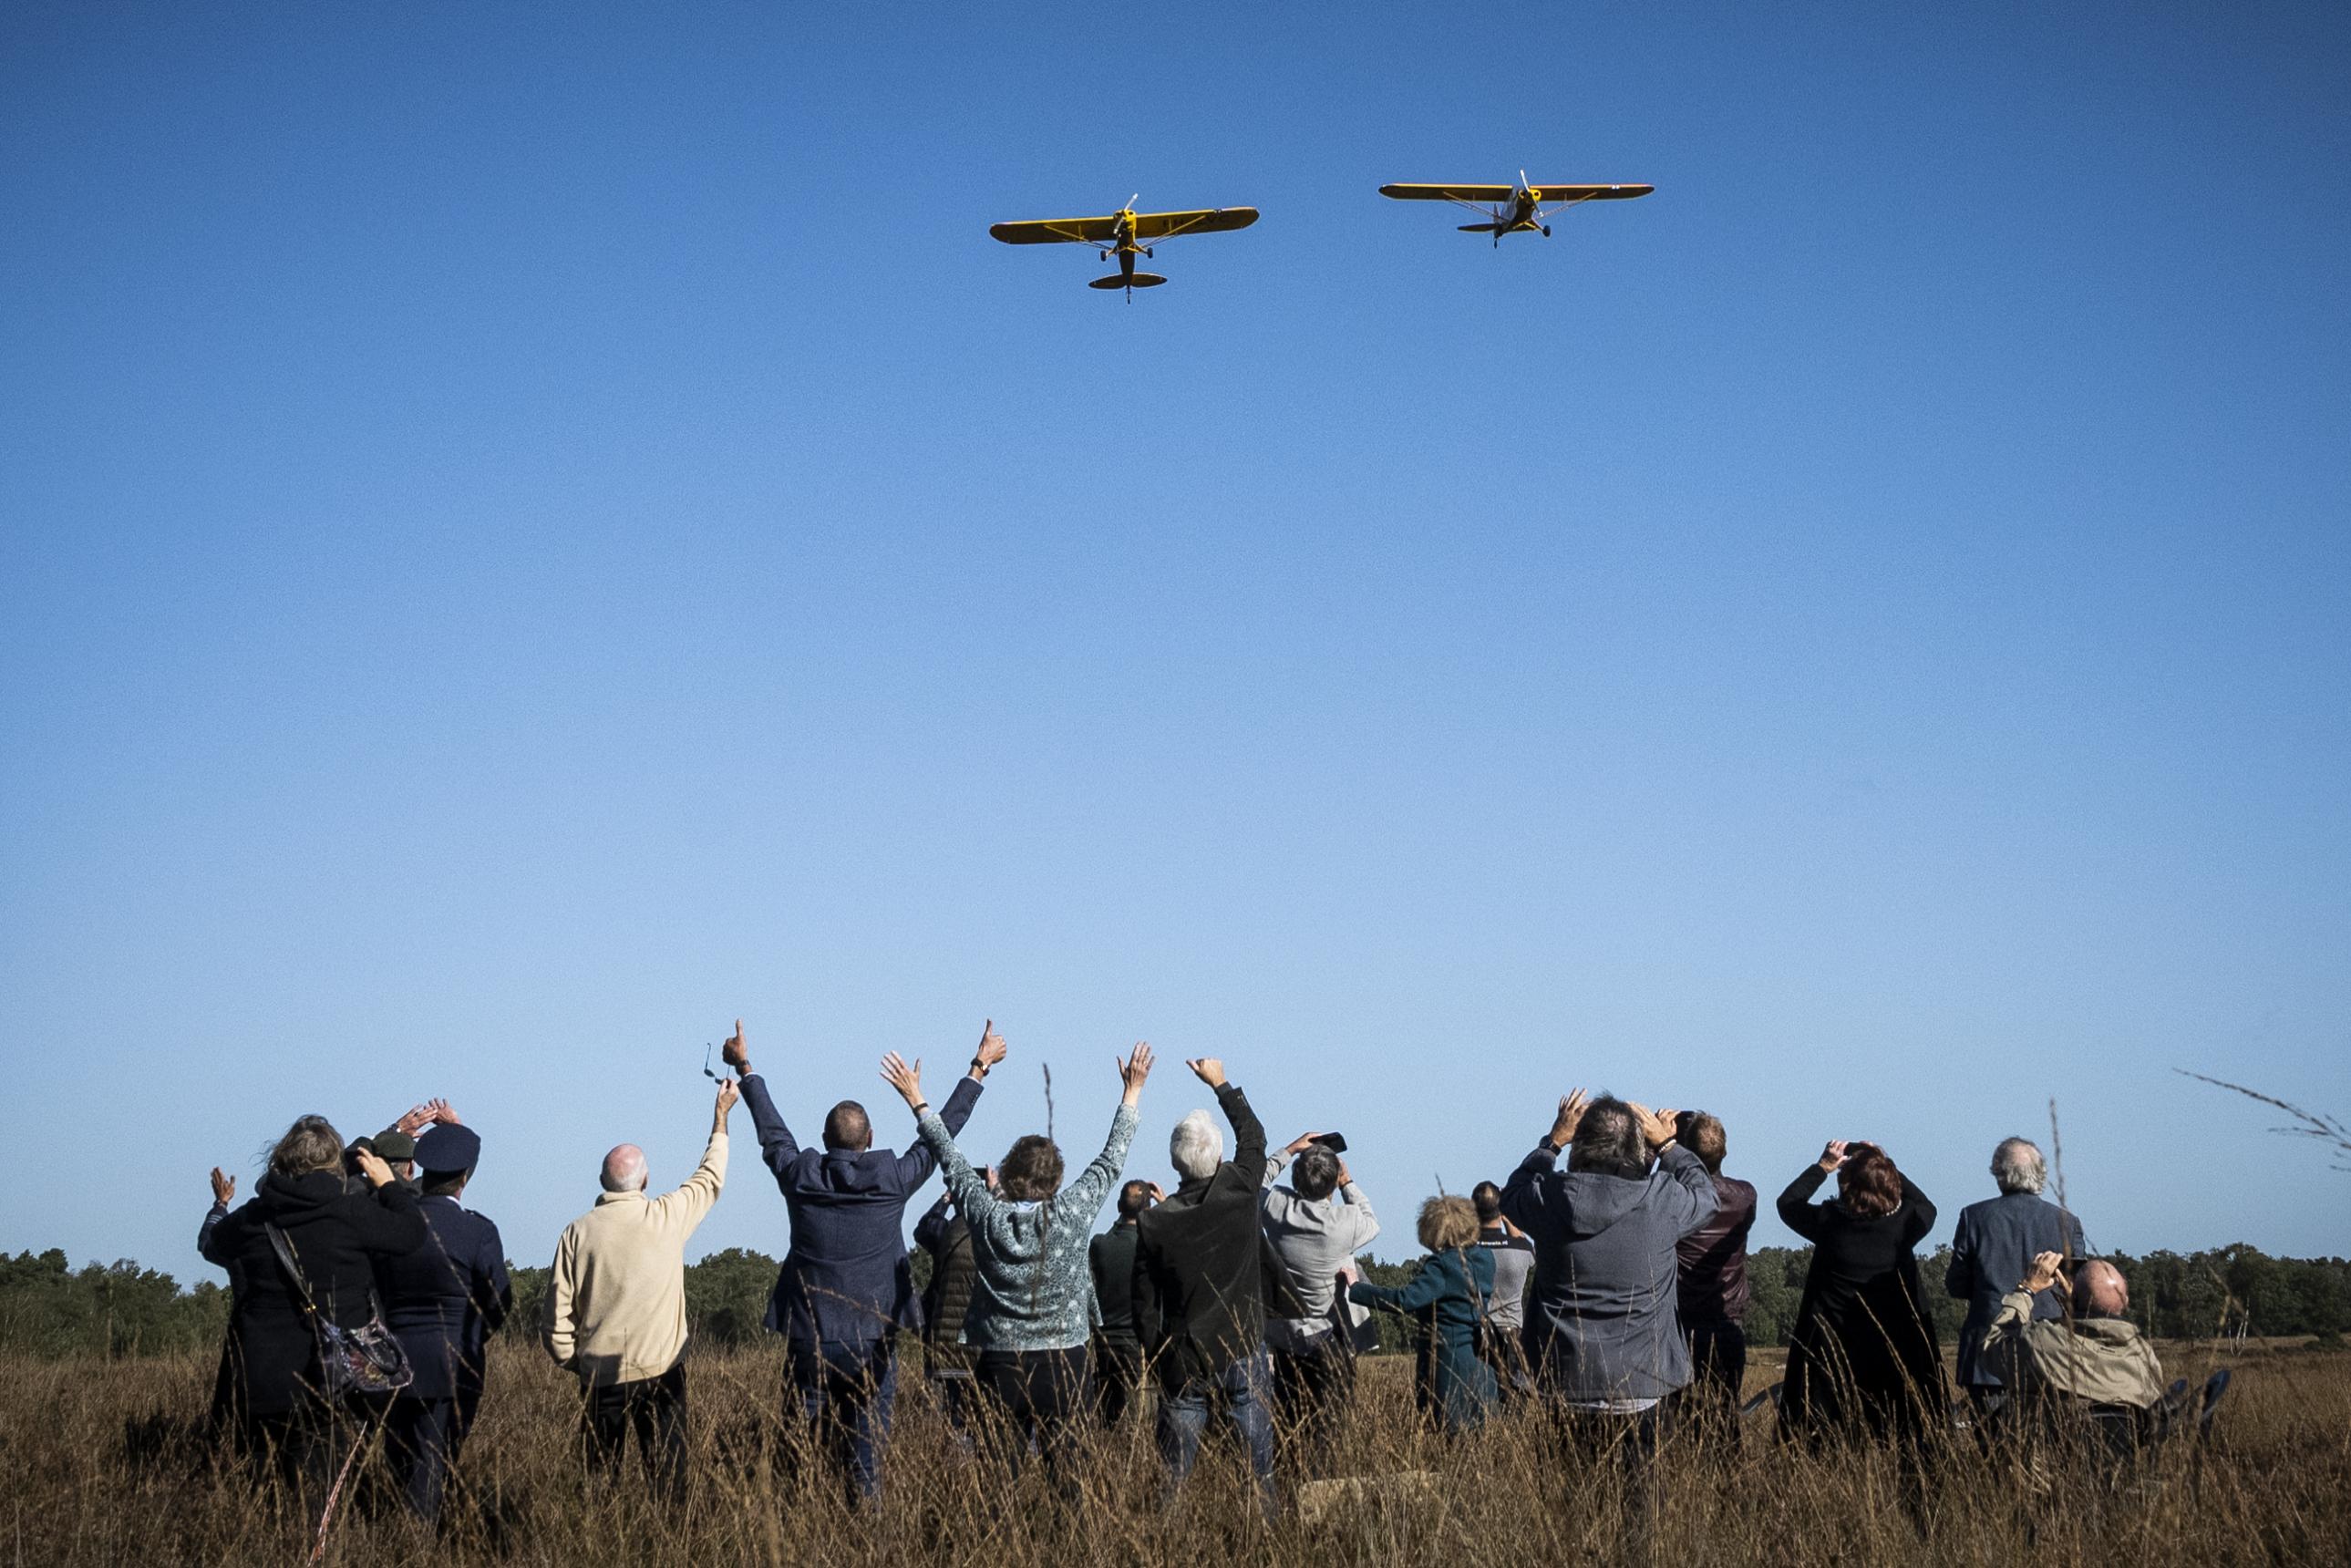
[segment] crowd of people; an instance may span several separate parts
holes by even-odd
[[[1445,1431],[1472,1429],[1508,1401],[1545,1410],[1568,1449],[1643,1473],[1669,1428],[1709,1445],[1740,1441],[1754,1186],[1723,1174],[1729,1139],[1720,1118],[1573,1092],[1508,1179],[1427,1198],[1416,1218],[1424,1256],[1405,1285],[1373,1283],[1357,1265],[1382,1229],[1336,1133],[1305,1133],[1275,1153],[1246,1095],[1213,1057],[1185,1063],[1217,1102],[1180,1118],[1168,1143],[1175,1186],[1123,1177],[1154,1054],[1142,1043],[1119,1062],[1120,1094],[1100,1152],[1072,1177],[1051,1136],[1025,1134],[988,1166],[957,1143],[1007,1046],[992,1022],[942,1105],[931,1104],[919,1063],[887,1055],[881,1070],[913,1117],[913,1145],[879,1148],[864,1105],[832,1105],[814,1147],[794,1137],[737,1023],[701,1160],[684,1184],[653,1197],[645,1151],[622,1143],[603,1158],[596,1203],[557,1239],[538,1332],[547,1353],[581,1388],[581,1455],[591,1472],[617,1477],[632,1441],[655,1488],[684,1490],[688,1374],[684,1250],[726,1181],[729,1113],[740,1097],[786,1207],[790,1238],[765,1315],[784,1345],[783,1411],[795,1457],[827,1465],[853,1501],[880,1491],[907,1335],[957,1442],[1075,1488],[1085,1432],[1151,1416],[1168,1492],[1181,1489],[1212,1428],[1229,1430],[1272,1511],[1279,1471],[1309,1476],[1323,1467],[1382,1312],[1412,1326],[1416,1406]],[[322,1117],[301,1117],[276,1145],[252,1201],[232,1209],[235,1183],[217,1170],[200,1247],[229,1274],[234,1300],[213,1415],[261,1466],[298,1487],[318,1488],[378,1427],[403,1496],[421,1519],[436,1519],[484,1394],[486,1341],[510,1312],[513,1294],[496,1226],[460,1203],[482,1145],[447,1104],[434,1101],[350,1146]],[[1865,1436],[1922,1456],[1953,1413],[1917,1252],[1938,1211],[1878,1145],[1833,1141],[1778,1196],[1778,1216],[1813,1247],[1776,1406],[1781,1437],[1809,1445]],[[1944,1289],[1969,1302],[1957,1370],[1976,1431],[1991,1435],[2066,1406],[2147,1413],[2162,1398],[2160,1365],[2133,1324],[2120,1272],[2085,1255],[2078,1220],[2045,1197],[2041,1151],[2010,1137],[1991,1161],[1998,1195],[1961,1212]],[[935,1172],[945,1189],[914,1228],[931,1266],[922,1291],[903,1236],[906,1208]]]

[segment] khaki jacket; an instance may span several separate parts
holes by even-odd
[[[542,1325],[543,1342],[553,1359],[590,1387],[656,1377],[670,1370],[683,1353],[687,1340],[683,1257],[685,1243],[719,1197],[727,1164],[728,1140],[723,1128],[712,1134],[700,1166],[683,1186],[659,1197],[649,1198],[641,1191],[601,1194],[595,1207],[568,1227],[558,1242],[549,1277]]]
[[[1983,1354],[2011,1386],[2048,1388],[2095,1404],[2149,1408],[2161,1398],[2163,1388],[2160,1363],[2135,1324],[2119,1319],[2032,1320],[2033,1297],[2022,1290],[2011,1290],[2002,1300],[1983,1340]]]

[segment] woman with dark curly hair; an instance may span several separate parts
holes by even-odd
[[[1948,1403],[1937,1339],[1921,1287],[1915,1249],[1934,1225],[1936,1209],[1876,1144],[1835,1141],[1780,1195],[1777,1210],[1783,1222],[1814,1245],[1790,1347],[1779,1412],[1782,1434],[1812,1439],[1856,1428],[1914,1440],[1947,1421]],[[1838,1197],[1817,1206],[1810,1201],[1832,1173],[1839,1176]]]

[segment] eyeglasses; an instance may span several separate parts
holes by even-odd
[[[715,1081],[718,1080],[720,1075],[712,1070],[710,1063],[712,1051],[715,1048],[715,1042],[706,1042],[705,1065],[703,1071],[705,1076]]]

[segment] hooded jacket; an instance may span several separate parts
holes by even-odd
[[[1546,1139],[1528,1155],[1505,1185],[1501,1211],[1534,1241],[1536,1256],[1521,1337],[1530,1364],[1557,1395],[1571,1401],[1660,1398],[1688,1383],[1692,1371],[1677,1313],[1677,1243],[1714,1216],[1719,1200],[1713,1182],[1698,1156],[1676,1144],[1665,1146],[1653,1171],[1639,1178],[1592,1171],[1557,1171],[1558,1152]]]
[[[869,1346],[898,1328],[919,1332],[925,1317],[904,1241],[904,1211],[908,1201],[935,1169],[934,1155],[920,1145],[901,1155],[884,1148],[855,1151],[801,1148],[778,1113],[761,1075],[751,1073],[741,1078],[743,1098],[752,1113],[762,1155],[787,1203],[791,1239],[765,1315],[766,1326],[803,1345]],[[959,1133],[979,1099],[981,1083],[968,1075],[959,1079],[939,1116],[950,1134]]]
[[[290,1178],[273,1172],[264,1176],[253,1198],[209,1227],[202,1240],[204,1258],[228,1270],[233,1297],[228,1345],[234,1396],[247,1415],[263,1418],[287,1414],[307,1400],[319,1375],[316,1335],[273,1249],[266,1228],[273,1224],[285,1232],[320,1315],[347,1329],[364,1325],[376,1313],[374,1260],[412,1252],[426,1240],[427,1228],[413,1191],[394,1182],[371,1194],[347,1194],[340,1171],[314,1172]]]
[[[2068,1322],[2040,1319],[2035,1295],[2018,1288],[2006,1294],[1983,1342],[1982,1352],[2010,1385],[2049,1389],[2095,1405],[2116,1405],[2145,1410],[2158,1403],[2163,1396],[2162,1369],[2155,1353],[2134,1323],[2123,1319],[2080,1317]]]

